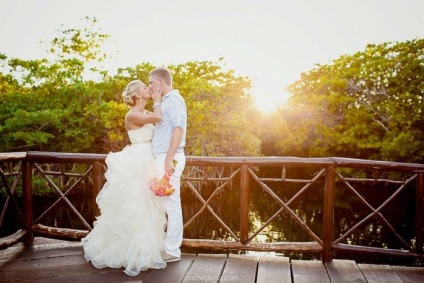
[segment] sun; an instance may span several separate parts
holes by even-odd
[[[279,93],[274,91],[274,92],[263,90],[257,90],[253,91],[252,89],[252,95],[254,99],[254,102],[255,106],[260,112],[265,113],[271,113],[275,111],[289,99],[289,95],[290,94],[281,92]]]
[[[278,79],[274,79],[267,77],[265,78],[256,78],[252,83],[251,94],[254,100],[255,108],[259,111],[264,114],[271,114],[289,100],[290,96],[289,92],[287,91],[287,87],[277,85]]]
[[[254,99],[254,103],[256,108],[260,111],[265,113],[274,111],[278,108],[278,104],[275,102],[273,98],[269,96],[267,97],[256,97],[255,95]]]

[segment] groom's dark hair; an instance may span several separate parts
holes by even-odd
[[[149,73],[149,77],[152,76],[156,76],[162,78],[168,86],[172,86],[172,76],[170,72],[167,68],[161,67],[157,67],[159,68],[156,68]]]

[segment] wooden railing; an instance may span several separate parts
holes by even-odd
[[[188,156],[182,180],[182,194],[189,194],[199,204],[196,211],[187,212],[184,208],[187,204],[183,203],[185,234],[205,213],[222,228],[228,239],[200,239],[195,235],[182,241],[184,247],[232,250],[243,250],[320,253],[322,261],[331,261],[336,252],[365,253],[423,258],[424,210],[424,164],[418,164],[339,158],[253,157],[200,157]],[[94,200],[104,183],[104,175],[106,168],[104,162],[106,154],[84,154],[45,152],[21,152],[17,153],[0,153],[0,192],[5,194],[5,202],[1,204],[0,233],[4,228],[3,221],[8,210],[15,210],[16,220],[22,228],[0,239],[0,248],[4,248],[20,241],[33,241],[34,234],[50,237],[58,237],[75,240],[84,237],[92,228],[93,219],[100,214]],[[294,222],[295,228],[305,232],[309,240],[290,242],[261,242],[257,237],[283,214],[287,215]],[[376,219],[398,243],[395,248],[350,244],[348,239],[373,219]],[[396,211],[386,211],[393,199],[411,189],[415,190],[414,200],[408,199],[406,205],[412,212],[414,226],[413,239],[405,238],[404,228],[393,225],[391,221]],[[335,220],[338,200],[348,196],[357,198],[362,206],[361,211],[352,211],[352,214],[363,215],[363,209],[369,211],[363,216],[358,218],[356,223],[347,224],[344,230],[336,229]],[[276,209],[268,220],[263,219],[259,225],[252,225],[252,192],[254,188],[276,205]],[[313,226],[293,206],[307,193],[318,199],[322,215],[318,227]],[[231,208],[216,209],[219,205],[219,196],[228,196],[233,189],[238,187],[237,194],[239,206],[232,208],[239,213],[239,224],[229,224],[220,211]],[[60,204],[64,205],[73,222],[77,222],[78,228],[61,227],[47,218]],[[49,207],[41,209],[36,205],[34,190],[41,188],[53,189],[57,198]],[[380,197],[379,203],[371,203],[360,190],[381,190],[379,186],[391,185],[390,193]],[[89,197],[92,204],[88,213],[74,197],[75,191],[83,187],[83,198]],[[295,188],[295,193],[288,199],[281,197],[281,191],[288,187]],[[205,183],[213,189],[209,193],[203,193]],[[17,193],[20,189],[22,193],[22,204],[17,199]],[[300,203],[306,207],[309,203]]]

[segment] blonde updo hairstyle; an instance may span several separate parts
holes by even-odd
[[[129,106],[134,106],[136,103],[136,94],[137,94],[139,90],[141,85],[145,85],[139,80],[134,80],[127,84],[127,85],[125,89],[122,93],[122,97],[125,104]]]

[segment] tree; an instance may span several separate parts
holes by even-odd
[[[84,82],[83,77],[86,64],[93,60],[98,62],[104,57],[98,49],[101,43],[108,37],[95,30],[86,28],[82,30],[70,29],[59,31],[59,36],[52,41],[51,53],[57,55],[56,59],[52,61],[45,58],[37,60],[23,60],[16,58],[9,58],[5,55],[1,56],[3,68],[9,71],[1,74],[1,85],[6,91],[1,93],[0,114],[0,131],[3,141],[0,146],[1,151],[41,150],[82,152],[90,150],[92,145],[98,138],[94,134],[100,122],[86,110],[93,104],[102,102],[98,99],[101,90],[92,87],[94,82],[88,80]],[[97,22],[93,19],[92,24]]]
[[[424,39],[416,39],[410,41],[367,46],[365,50],[352,55],[342,56],[328,65],[319,65],[314,69],[301,75],[301,79],[290,86],[290,90],[293,95],[288,106],[281,114],[286,123],[278,132],[284,139],[276,141],[276,147],[282,154],[293,153],[302,156],[341,156],[371,159],[393,160],[408,162],[424,162],[424,136],[422,130],[424,123],[423,111],[424,107],[423,97],[424,91]]]
[[[223,59],[216,63],[206,61],[200,62],[189,62],[185,64],[169,66],[174,78],[174,86],[185,96],[188,112],[188,128],[186,152],[190,155],[215,156],[251,156],[260,154],[260,139],[255,135],[254,126],[249,120],[248,111],[252,106],[253,102],[248,92],[251,86],[251,81],[246,77],[235,77],[233,70],[225,71],[221,66]]]
[[[121,94],[128,82],[135,79],[140,79],[147,83],[148,74],[155,67],[149,63],[141,63],[135,66],[120,69],[113,75],[94,66],[91,70],[98,75],[96,80],[86,79],[87,64],[100,62],[107,56],[99,51],[102,43],[108,36],[102,34],[92,27],[81,30],[75,29],[63,29],[53,41],[49,52],[55,56],[53,61],[46,59],[33,60],[9,59],[4,54],[0,58],[10,73],[1,73],[0,79],[2,90],[0,108],[0,151],[17,151],[34,150],[68,152],[89,152],[104,153],[121,150],[129,141],[124,125],[124,117],[128,108],[122,102]],[[249,78],[235,76],[233,71],[223,71],[221,59],[218,63],[208,62],[189,62],[184,64],[168,66],[174,76],[174,87],[179,89],[186,99],[188,114],[187,154],[202,155],[258,155],[260,148],[260,140],[256,137],[246,111],[251,105],[252,101],[247,93],[250,87]],[[95,19],[91,24],[97,24]]]

